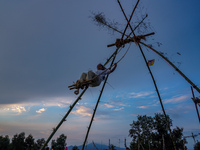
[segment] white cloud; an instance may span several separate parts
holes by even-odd
[[[72,112],[73,113],[77,115],[88,116],[92,116],[92,115],[91,111],[93,110],[87,107],[82,106],[78,106],[77,108],[76,106],[77,110]]]
[[[120,107],[122,108],[114,109],[114,111],[119,111],[124,109],[124,107]]]
[[[51,100],[43,100],[42,102],[45,107],[52,107],[57,106],[62,108],[70,105],[74,102],[71,100],[73,98],[63,97],[55,97],[53,98],[48,98]]]
[[[3,113],[7,113],[14,112],[18,114],[21,114],[23,112],[28,112],[31,108],[33,106],[37,106],[54,107],[59,107],[61,108],[69,106],[73,101],[68,99],[71,99],[68,97],[56,97],[52,98],[47,98],[51,100],[43,99],[40,101],[36,100],[31,102],[30,101],[22,103],[16,104],[0,104],[0,112]],[[38,113],[43,113],[41,112],[46,110],[44,108],[40,110],[35,111]]]
[[[145,109],[149,107],[150,106],[138,106],[137,108]]]
[[[15,105],[8,104],[10,105],[1,105],[0,110],[2,112],[14,112],[18,114],[22,114],[20,113],[25,112],[27,111],[25,107],[21,105],[19,105],[13,104]]]
[[[157,107],[159,103],[160,102],[156,102],[156,103],[148,105],[138,106],[137,108],[145,109],[151,107]]]
[[[36,113],[41,113],[47,110],[44,108],[37,110]]]
[[[189,97],[185,95],[182,95],[184,96],[174,97],[170,99],[166,99],[165,98],[164,103],[179,103],[185,101],[189,99]]]
[[[109,108],[113,108],[115,106],[108,104],[104,104],[105,107]]]
[[[25,107],[19,106],[15,106],[17,107],[13,107],[10,109],[14,112],[21,113],[24,111],[25,113],[26,111]]]
[[[130,98],[143,98],[147,96],[149,96],[155,92],[141,92],[135,93],[137,92],[133,92],[131,93],[130,94]]]

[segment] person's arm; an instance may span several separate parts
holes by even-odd
[[[116,68],[117,66],[117,63],[115,63],[114,66],[110,71],[111,74]]]

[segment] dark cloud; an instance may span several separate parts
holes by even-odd
[[[0,32],[0,103],[14,103],[43,97],[60,96],[68,94],[73,94],[73,92],[68,90],[67,86],[71,84],[78,79],[81,73],[96,68],[96,64],[105,62],[107,58],[111,55],[115,48],[106,48],[106,45],[114,42],[120,35],[110,35],[102,29],[100,32],[90,19],[90,10],[98,11],[97,8],[104,12],[109,17],[116,18],[123,22],[124,18],[118,7],[109,10],[109,5],[105,5],[109,1],[99,1],[97,2],[91,1],[87,3],[83,2],[67,1],[58,2],[50,1],[48,3],[39,1],[21,1],[12,3],[6,2],[1,2],[0,8],[0,20],[1,18]],[[108,82],[116,89],[124,88],[129,90],[131,86],[143,90],[147,80],[152,83],[141,54],[136,49],[133,43],[134,51],[129,52],[125,59],[121,62],[117,69]],[[158,75],[164,84],[169,82],[165,78],[165,66],[158,66],[164,64],[159,61],[154,65],[159,67],[155,69],[156,78]],[[158,32],[163,31],[164,37],[169,37],[170,33],[167,33],[170,29],[163,30],[158,28]],[[184,52],[180,51],[180,52],[184,60]],[[118,13],[112,15],[113,9]],[[150,12],[153,15],[159,15],[158,13]],[[171,41],[176,41],[172,38],[167,38]],[[162,22],[156,22],[161,26]],[[129,9],[133,8],[128,6],[124,4]],[[165,47],[172,47],[170,44]],[[113,89],[108,92],[115,92]],[[183,45],[178,42],[177,45]],[[159,21],[161,18],[156,17]],[[118,56],[117,60],[121,59]],[[191,42],[186,42],[186,44]]]
[[[70,11],[69,3],[62,4],[50,2],[52,5],[37,1],[39,2],[21,2],[13,4],[4,3],[7,8],[0,11],[2,15],[0,16],[2,23],[1,25],[0,48],[0,104],[9,103],[15,103],[40,97],[61,96],[65,95],[67,90],[67,84],[71,84],[73,80],[79,77],[78,72],[80,75],[80,67],[88,69],[81,61],[88,58],[90,49],[85,49],[87,41],[82,42],[85,35],[81,32],[88,29],[87,25],[85,25],[78,23],[83,19],[74,20],[75,16],[72,17]],[[84,10],[80,10],[85,17],[87,18],[89,14]],[[89,36],[87,40],[92,40]],[[65,8],[69,6],[69,9]],[[90,53],[93,55],[94,52]]]

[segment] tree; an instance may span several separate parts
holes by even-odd
[[[168,130],[168,123],[171,128],[172,124],[172,121],[167,114],[167,118],[162,114],[155,114],[154,118],[153,116],[154,124],[154,130],[156,131],[153,135],[153,145],[152,147],[156,149],[163,149],[164,146],[167,149],[174,149],[173,143],[171,138],[168,132],[169,128]],[[167,119],[167,123],[166,121]]]
[[[26,149],[26,150],[30,150],[34,148],[35,145],[33,136],[31,134],[25,139]]]
[[[186,142],[183,138],[183,128],[175,127],[172,132],[172,137],[171,139],[170,134],[168,132],[168,126],[164,115],[160,114],[155,114],[155,117],[147,116],[146,115],[142,116],[137,116],[138,120],[132,122],[134,123],[130,124],[131,128],[129,131],[129,136],[133,138],[129,148],[134,149],[139,149],[137,150],[144,149],[161,149],[166,148],[164,149],[169,150],[173,149],[173,145],[172,138],[174,142],[176,146],[176,148],[181,150],[184,149],[184,146]],[[167,116],[168,123],[171,127],[172,125],[172,120]]]
[[[200,142],[198,141],[194,146],[194,150],[199,150],[200,148]]]
[[[112,143],[110,146],[110,150],[116,150],[116,147],[115,149],[116,146],[115,147]]]
[[[67,136],[66,136],[63,134],[62,134],[57,138],[56,142],[55,140],[52,140],[51,146],[54,146],[55,150],[63,150],[65,148],[66,144],[66,142]]]
[[[10,141],[9,136],[8,135],[4,136],[6,137],[0,136],[0,150],[8,150],[9,149]]]
[[[40,149],[44,144],[46,142],[44,138],[40,139],[39,138],[36,142],[37,149]]]
[[[14,137],[12,139],[12,150],[25,150],[25,145],[26,147],[25,142],[25,133],[24,132],[20,133],[18,136],[18,134],[14,135]]]
[[[148,149],[151,137],[151,133],[153,130],[154,125],[153,124],[153,118],[151,117],[149,117],[145,115],[143,116],[138,116],[138,121],[132,121],[134,122],[130,125],[131,127],[131,129],[129,131],[129,136],[133,138],[133,140],[132,140],[130,148],[132,149],[141,147],[141,146],[145,148],[146,149]]]
[[[76,145],[71,149],[74,150],[79,150],[77,146]]]

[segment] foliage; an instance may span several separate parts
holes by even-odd
[[[0,150],[37,150],[41,148],[44,144],[45,143],[45,139],[44,138],[40,139],[37,139],[36,143],[35,140],[31,134],[26,137],[24,132],[23,132],[19,134],[15,134],[11,140],[7,134],[4,138],[4,136],[0,136]],[[57,148],[57,149],[55,148],[54,150],[63,150],[65,148],[66,144],[66,142],[67,136],[66,136],[63,134],[61,134],[57,139],[56,141],[54,140],[56,144]]]
[[[55,150],[61,150],[65,149],[67,136],[66,136],[63,134],[62,134],[57,138],[56,142],[55,140],[52,140],[51,146],[54,147]]]
[[[26,149],[28,150],[32,150],[33,149],[35,145],[33,136],[30,134],[25,140]]]
[[[115,147],[112,143],[110,146],[110,150],[116,150],[116,147],[115,149],[116,146]]]
[[[9,136],[8,135],[4,136],[6,137],[0,136],[0,150],[4,150],[9,149],[10,141]]]
[[[14,137],[12,139],[12,145],[11,146],[13,150],[25,150],[26,149],[25,140],[25,133],[23,132],[21,133],[18,135],[19,134],[14,135]]]
[[[43,137],[42,139],[38,139],[36,142],[36,146],[38,150],[39,149],[44,145],[45,141],[45,139]]]
[[[74,150],[79,150],[77,146],[76,145],[71,149]]]
[[[132,122],[134,123],[130,124],[131,128],[129,131],[129,136],[132,137],[132,141],[130,145],[131,150],[136,149],[163,149],[164,146],[166,150],[170,150],[173,149],[173,144],[172,140],[173,137],[173,140],[176,146],[176,148],[181,150],[184,149],[184,144],[185,146],[186,142],[183,138],[183,128],[175,127],[172,132],[172,139],[171,137],[168,131],[168,126],[166,120],[167,118],[168,123],[171,128],[172,124],[172,120],[169,117],[165,118],[165,116],[161,114],[155,114],[155,116],[154,117],[143,115],[145,116],[138,116],[137,118],[138,120]]]
[[[194,146],[194,150],[199,150],[200,148],[200,142],[197,142]]]

